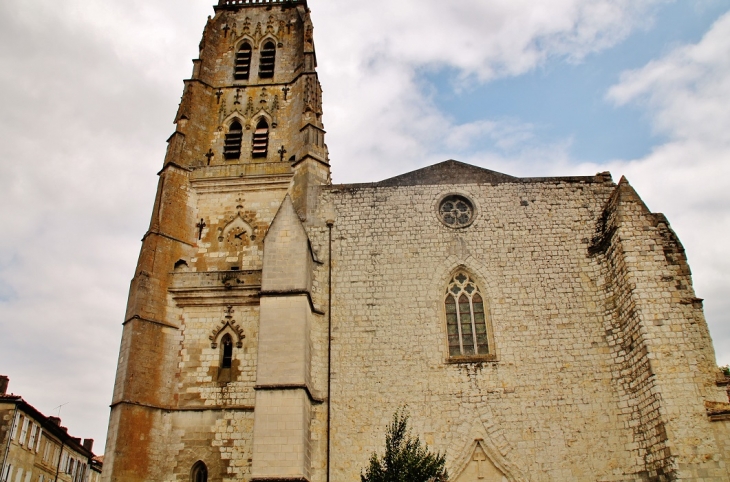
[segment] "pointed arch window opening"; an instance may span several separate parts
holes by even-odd
[[[207,482],[207,476],[208,478],[207,470],[207,466],[201,461],[197,461],[193,466],[191,472],[191,482]]]
[[[256,128],[253,135],[252,157],[257,158],[265,158],[267,155],[268,147],[269,125],[265,118],[262,117],[257,124]]]
[[[267,41],[261,50],[261,53],[259,65],[259,78],[274,78],[276,50],[276,46],[273,41]]]
[[[234,71],[234,80],[248,80],[249,78],[252,55],[252,47],[248,42],[244,42],[236,53]]]
[[[224,157],[227,159],[239,159],[241,152],[241,146],[243,135],[242,125],[238,121],[234,121],[230,125],[224,141]]]
[[[489,355],[490,344],[483,298],[477,285],[467,274],[460,272],[452,278],[446,291],[445,300],[449,353],[450,357]]]
[[[221,368],[231,368],[232,364],[233,352],[233,345],[232,338],[229,334],[225,334],[221,340]]]

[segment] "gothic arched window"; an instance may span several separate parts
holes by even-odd
[[[242,137],[243,135],[243,130],[241,124],[237,121],[233,121],[229,127],[228,133],[226,134],[224,144],[224,157],[227,159],[236,159],[240,158]]]
[[[259,157],[266,157],[267,155],[268,144],[269,126],[265,118],[263,116],[259,121],[254,132],[253,137],[252,157],[256,158]]]
[[[252,55],[252,50],[251,46],[248,42],[244,42],[240,47],[235,58],[234,79],[239,80],[247,80],[249,77]]]
[[[259,78],[273,78],[275,65],[276,47],[273,41],[267,41],[261,50],[261,53],[259,67]]]
[[[233,350],[233,346],[232,339],[229,333],[223,336],[221,343],[221,368],[231,368],[232,362]]]
[[[488,355],[490,352],[488,326],[486,316],[484,299],[477,285],[468,274],[460,271],[451,279],[445,295],[445,307],[447,326],[449,353],[451,357]]]
[[[191,472],[191,482],[207,482],[207,477],[208,477],[206,464],[201,461],[197,461],[193,466]]]

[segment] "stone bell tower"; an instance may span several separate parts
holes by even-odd
[[[317,264],[300,223],[313,213],[316,187],[329,183],[329,165],[322,121],[322,91],[317,77],[313,31],[306,0],[220,0],[205,28],[191,78],[186,83],[162,170],[151,220],[131,285],[112,403],[103,479],[107,481],[240,480],[312,480],[312,424],[323,401],[312,383],[310,329],[320,314],[312,301],[310,272]]]

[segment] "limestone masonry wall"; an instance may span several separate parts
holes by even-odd
[[[670,299],[659,311],[697,326],[683,338],[701,338],[702,373],[689,380],[664,379],[648,374],[646,350],[638,343],[631,349],[644,355],[633,358],[626,346],[617,349],[616,335],[627,339],[636,336],[622,306],[608,306],[608,300],[621,305],[624,286],[629,286],[627,297],[643,298],[642,289],[588,250],[615,185],[598,177],[581,181],[541,180],[530,182],[383,187],[376,185],[333,186],[322,191],[322,211],[331,202],[336,214],[333,230],[332,447],[332,480],[356,480],[372,451],[382,450],[384,428],[397,407],[408,405],[414,428],[435,449],[446,453],[450,472],[455,476],[477,463],[470,458],[476,440],[486,448],[494,465],[510,480],[660,480],[657,461],[670,453],[663,448],[672,437],[661,431],[668,412],[690,411],[698,416],[695,426],[676,429],[702,436],[714,455],[713,468],[704,480],[727,480],[727,463],[719,459],[701,397],[671,396],[673,390],[695,392],[715,379],[710,369],[713,359],[704,321],[688,314]],[[454,363],[448,357],[444,297],[450,277],[459,268],[473,275],[485,297],[493,334],[496,362]],[[435,214],[439,199],[454,192],[472,199],[478,212],[472,226],[455,230],[444,225]],[[651,343],[661,344],[666,352],[685,348],[670,336],[679,330],[666,327],[669,339],[653,338]],[[309,231],[318,252],[326,252],[325,231],[314,229]],[[681,370],[673,359],[664,361],[667,372]],[[677,410],[655,402],[676,399]],[[663,276],[656,265],[649,274],[653,280]],[[666,382],[666,395],[654,388]],[[614,332],[611,319],[622,325]]]

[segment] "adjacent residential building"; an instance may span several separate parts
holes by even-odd
[[[93,440],[72,437],[68,432],[66,427],[61,426],[61,418],[44,415],[18,395],[7,394],[8,376],[0,376],[0,438],[2,442],[0,456],[0,482],[97,482],[100,478],[102,462],[93,452]]]

